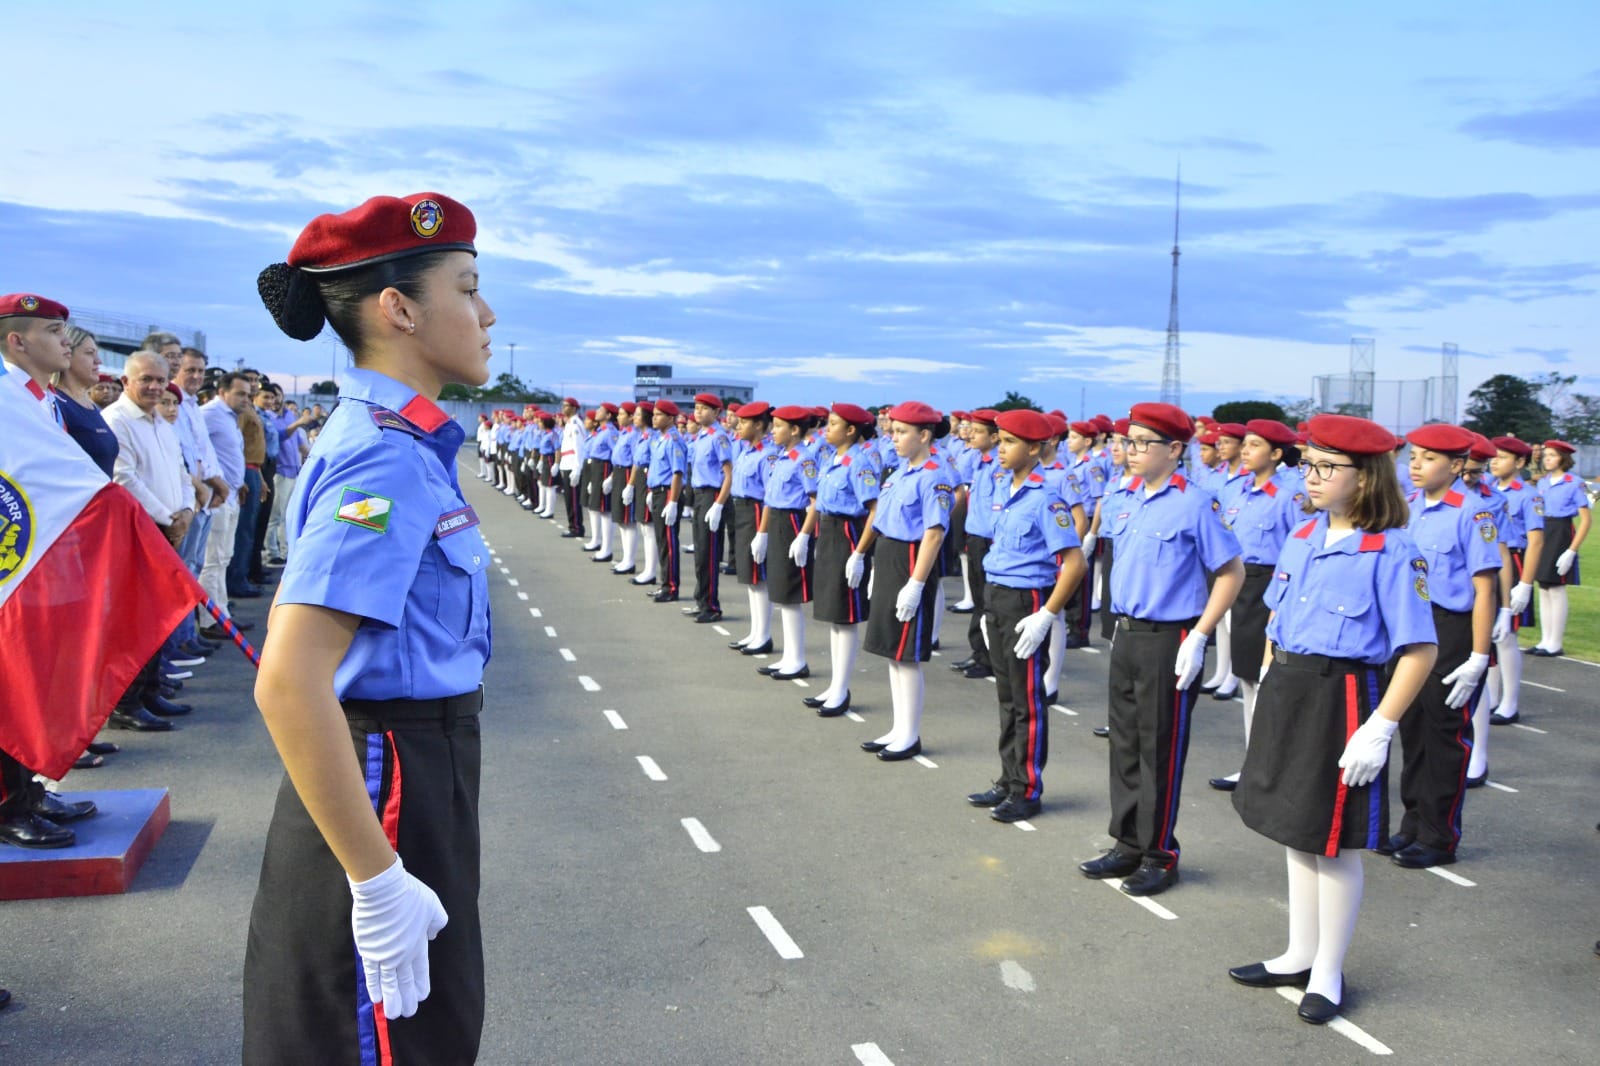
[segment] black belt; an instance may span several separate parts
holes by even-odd
[[[1272,564],[1262,564],[1244,563],[1244,569],[1247,576],[1259,576],[1265,574],[1270,574],[1274,572],[1275,568]]]
[[[1127,615],[1117,615],[1116,620],[1117,628],[1124,631],[1157,633],[1174,630],[1193,629],[1198,619],[1192,619],[1181,621],[1151,621],[1138,619]]]
[[[1376,669],[1373,665],[1357,660],[1287,652],[1281,648],[1273,646],[1273,662],[1291,668],[1326,675],[1362,669]]]
[[[471,692],[449,697],[424,700],[372,700],[350,699],[342,701],[341,705],[348,718],[373,721],[380,724],[442,722],[444,733],[451,733],[459,719],[477,717],[482,705],[482,686]]]

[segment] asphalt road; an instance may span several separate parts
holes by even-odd
[[[956,677],[943,664],[964,654],[965,617],[946,616],[946,655],[929,663],[923,761],[884,765],[856,746],[888,729],[887,668],[863,654],[851,687],[859,719],[820,720],[799,701],[828,683],[825,629],[810,632],[811,688],[765,679],[724,645],[746,631],[742,588],[724,578],[725,635],[658,604],[465,472],[466,487],[494,551],[495,655],[486,675],[483,898],[489,997],[483,1064],[937,1064],[1140,1061],[1346,1063],[1379,1056],[1415,1063],[1595,1061],[1600,1035],[1600,832],[1600,666],[1528,658],[1522,725],[1492,731],[1490,787],[1470,793],[1460,860],[1445,878],[1367,855],[1364,911],[1347,962],[1346,1021],[1323,1029],[1300,1023],[1288,998],[1232,984],[1225,969],[1279,953],[1287,930],[1283,850],[1246,830],[1206,778],[1235,769],[1242,751],[1239,704],[1203,700],[1196,717],[1180,823],[1183,881],[1150,909],[1074,869],[1106,845],[1106,749],[1088,730],[1104,720],[1105,644],[1070,655],[1052,730],[1044,812],[1024,827],[998,825],[962,801],[996,771],[993,686]],[[199,708],[173,735],[112,734],[125,750],[104,768],[72,774],[65,788],[170,787],[174,822],[126,896],[0,903],[0,980],[17,998],[0,1017],[0,1064],[235,1063],[245,931],[270,805],[281,771],[249,696],[250,665],[225,650],[185,690]],[[240,617],[262,620],[265,601],[249,601]]]

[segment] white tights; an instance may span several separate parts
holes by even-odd
[[[1548,651],[1562,651],[1564,636],[1568,615],[1568,590],[1563,585],[1549,589],[1541,588],[1539,593],[1541,604],[1540,622],[1542,629],[1542,636],[1538,646]]]
[[[1289,942],[1284,954],[1263,963],[1270,973],[1282,974],[1311,969],[1307,992],[1320,994],[1336,1004],[1342,1001],[1342,974],[1344,958],[1353,936],[1362,898],[1364,877],[1360,850],[1344,848],[1336,858],[1317,855],[1289,848],[1287,852],[1289,910],[1290,914]]]
[[[832,675],[829,687],[823,694],[825,708],[839,707],[850,693],[850,678],[853,671],[862,641],[862,626],[833,624],[830,627],[830,655],[832,666]]]
[[[782,655],[777,666],[780,673],[792,673],[807,665],[805,642],[806,623],[803,605],[797,604],[777,605],[783,637]]]
[[[891,696],[893,711],[893,725],[889,733],[877,738],[877,742],[885,745],[888,750],[903,751],[919,739],[924,697],[924,678],[921,663],[891,662],[889,663]]]

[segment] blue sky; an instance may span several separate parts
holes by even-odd
[[[1600,8],[1592,3],[1499,4],[1031,3],[506,3],[380,5],[327,0],[266,5],[67,3],[38,48],[11,48],[6,82],[13,132],[0,173],[0,288],[204,328],[215,361],[323,376],[336,356],[328,343],[297,344],[278,333],[255,296],[254,279],[316,212],[349,208],[369,195],[437,189],[469,203],[477,216],[484,293],[497,312],[495,371],[516,341],[519,377],[594,400],[629,394],[634,362],[672,362],[682,373],[759,380],[761,396],[785,403],[920,398],[946,408],[975,406],[1015,389],[1051,406],[1117,413],[1159,391],[1169,288],[1173,172],[1181,161],[1185,186],[1181,306],[1185,405],[1198,412],[1227,399],[1309,395],[1312,375],[1344,370],[1351,336],[1375,337],[1379,380],[1435,375],[1441,341],[1461,346],[1461,396],[1493,372],[1580,374],[1579,391],[1600,392],[1595,306],[1600,212]]]

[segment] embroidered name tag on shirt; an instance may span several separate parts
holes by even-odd
[[[381,533],[386,532],[394,501],[388,498],[346,486],[342,492],[335,520]]]
[[[435,538],[443,538],[473,527],[479,524],[479,519],[473,508],[469,505],[461,509],[441,515],[436,525]]]

